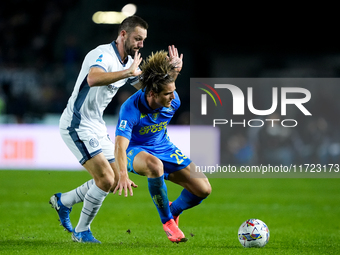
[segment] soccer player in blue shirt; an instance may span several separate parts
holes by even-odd
[[[134,94],[121,106],[118,123],[116,130],[115,149],[116,164],[120,175],[119,181],[114,191],[115,194],[119,189],[119,196],[124,189],[125,196],[132,193],[132,186],[129,182],[128,172],[139,174],[147,177],[149,192],[157,209],[165,231],[170,241],[179,243],[187,241],[184,234],[178,227],[179,215],[185,210],[198,205],[211,193],[211,186],[204,174],[195,174],[195,178],[191,177],[190,169],[195,169],[195,164],[176,147],[170,140],[167,133],[167,126],[180,104],[179,96],[176,91],[175,81],[182,66],[183,54],[179,57],[176,47],[169,47],[170,59],[165,51],[161,51],[151,55],[141,66],[142,72],[141,81],[142,89]],[[167,187],[164,180],[169,180],[180,185],[184,188],[179,197],[174,201],[169,203],[167,192]]]

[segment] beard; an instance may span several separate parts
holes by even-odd
[[[137,49],[136,49],[129,44],[128,41],[130,40],[126,40],[124,44],[125,52],[126,50],[127,55],[129,55],[133,57],[134,56]]]

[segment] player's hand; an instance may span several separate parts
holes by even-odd
[[[176,71],[179,72],[181,71],[183,64],[183,54],[179,55],[177,48],[173,45],[168,47],[169,53],[169,57],[170,63],[174,66]]]
[[[116,187],[113,192],[114,195],[119,189],[118,195],[120,195],[121,196],[124,189],[124,196],[127,197],[128,195],[128,191],[130,192],[130,196],[133,196],[133,192],[132,187],[136,188],[139,186],[134,183],[134,182],[129,179],[128,175],[124,176],[120,176],[120,178]]]
[[[141,75],[142,71],[139,69],[138,68],[142,60],[141,53],[138,53],[138,51],[136,51],[134,56],[134,60],[132,64],[129,69],[131,77],[132,76],[136,76]]]

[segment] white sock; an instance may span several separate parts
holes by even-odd
[[[97,187],[95,183],[90,187],[90,188],[86,194],[84,200],[83,206],[78,224],[75,229],[76,232],[80,232],[87,231],[90,227],[90,225],[96,215],[108,193],[104,191]]]
[[[64,193],[61,194],[61,201],[63,205],[69,208],[71,208],[74,204],[85,201],[84,200],[84,198],[87,192],[93,184],[95,180],[91,179],[75,189],[68,192]]]

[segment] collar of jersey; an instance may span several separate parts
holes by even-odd
[[[123,66],[124,68],[127,62],[128,58],[128,57],[126,58],[125,63],[122,60],[119,53],[118,49],[116,45],[116,43],[114,40],[111,44],[115,52],[118,59]]]
[[[146,114],[151,113],[159,112],[164,108],[162,107],[158,108],[153,110],[154,109],[150,108],[148,104],[146,99],[145,92],[144,92],[140,90],[141,92],[139,104],[139,107],[141,112]]]

